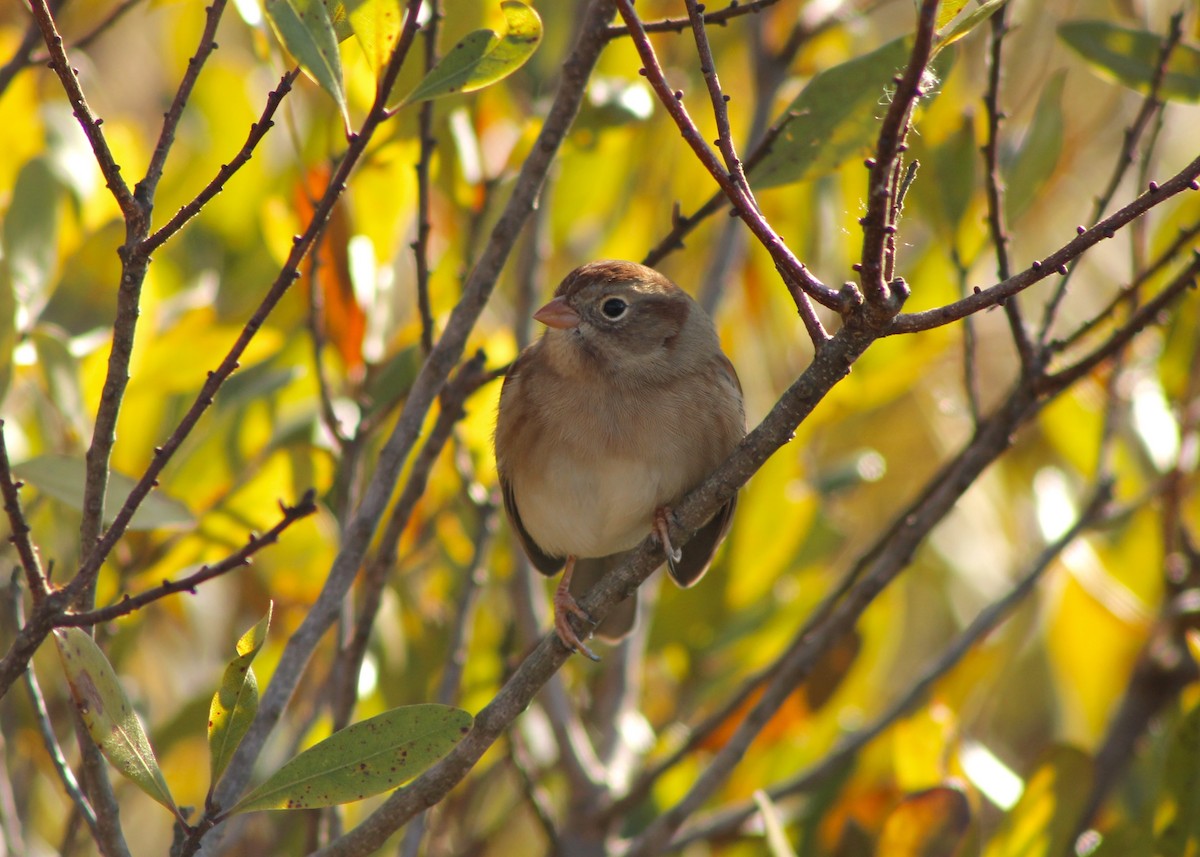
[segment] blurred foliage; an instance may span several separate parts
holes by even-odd
[[[1048,855],[1072,848],[1098,754],[1179,589],[1168,510],[1200,532],[1200,493],[1195,491],[1196,335],[1200,306],[1193,296],[1132,343],[1118,371],[1107,363],[1048,405],[966,494],[810,682],[779,709],[708,809],[744,801],[809,769],[903,694],[926,666],[1070,524],[1105,464],[1128,512],[1064,551],[1028,601],[860,752],[799,794],[767,800],[774,853]],[[364,422],[385,428],[422,364],[415,261],[419,105],[404,106],[368,147],[314,259],[252,342],[236,373],[160,479],[159,491],[104,566],[96,599],[105,605],[228,556],[311,486],[324,502],[249,566],[96,629],[143,723],[178,806],[203,806],[207,784],[206,716],[235,641],[275,603],[271,629],[254,664],[262,686],[317,595],[384,431],[369,432],[352,468],[331,426],[350,437]],[[973,431],[961,324],[879,341],[745,488],[727,545],[701,586],[660,591],[641,668],[643,689],[618,729],[656,759],[777,656],[812,609]],[[307,57],[289,38],[300,2],[239,0],[219,24],[218,49],[197,79],[160,186],[154,222],[165,221],[233,157],[290,60],[272,36],[268,17],[320,85],[302,77],[255,156],[179,235],[156,251],[144,286],[133,358],[112,461],[113,475],[140,475],[251,314],[305,224],[332,162],[374,98],[382,35]],[[104,379],[118,280],[122,222],[57,81],[41,62],[16,74],[0,96],[0,407],[9,455],[30,484],[21,497],[44,562],[61,572],[79,564],[79,477]],[[782,140],[816,127],[821,139],[763,163],[759,201],[771,225],[827,284],[848,278],[859,253],[868,148],[886,97],[855,101],[849,128],[805,85],[905,58],[897,38],[912,31],[912,2],[780,2],[708,30],[739,146],[794,109]],[[1070,240],[1113,170],[1168,22],[1161,3],[1017,1],[1010,3],[999,158],[1014,270]],[[716,189],[645,85],[628,38],[606,46],[579,119],[563,147],[526,242],[506,268],[471,340],[496,368],[513,358],[530,309],[576,264],[599,257],[641,259],[672,227],[672,203],[694,213]],[[436,698],[495,475],[490,441],[499,383],[476,391],[403,531],[358,681],[356,719]],[[531,60],[497,85],[432,101],[427,296],[440,331],[536,135],[583,4],[535,2],[545,33]],[[908,148],[922,164],[905,206],[899,269],[914,289],[907,310],[931,309],[997,280],[978,150],[985,137],[988,24],[946,46]],[[741,377],[753,426],[810,360],[811,348],[767,252],[729,229],[724,213],[705,221],[658,268],[713,304],[721,338]],[[198,6],[146,0],[71,55],[119,163],[140,176],[204,22]],[[1188,854],[1200,849],[1198,689],[1191,684],[1169,698],[1078,847],[1092,854]],[[431,818],[426,853],[535,853],[547,842],[510,753],[498,745]],[[520,549],[503,528],[487,556],[457,704],[477,713],[519,661],[528,642],[513,627]],[[23,687],[0,702],[6,788],[31,854],[60,847],[71,818]],[[1105,306],[1130,277],[1200,217],[1200,200],[1184,195],[1093,250],[1079,263],[1054,329],[1065,336]],[[1196,156],[1197,9],[1190,5],[1149,162],[1120,185],[1117,205]],[[267,751],[272,767],[330,732],[326,690],[338,640],[328,635]],[[1020,371],[1002,311],[974,316],[972,382],[986,414]],[[739,708],[620,822],[632,834],[681,797],[746,711]],[[560,813],[569,795],[544,709],[535,705],[514,732],[532,775]],[[690,36],[662,33],[653,43],[707,140],[716,136]],[[117,784],[124,828],[138,831],[136,853],[167,853],[172,820],[137,790]],[[318,827],[259,813],[242,832],[247,853],[303,853]],[[440,47],[506,27],[495,0],[454,0],[441,22]],[[74,760],[70,691],[48,646],[33,659],[56,734]],[[575,657],[562,672],[568,693],[584,712],[603,709],[599,669]],[[56,17],[69,46],[112,12],[110,3],[65,2]],[[688,846],[686,854],[764,854],[763,826]],[[820,22],[772,84],[763,67],[800,20]],[[29,21],[21,3],[0,10],[0,63],[15,54]],[[418,50],[402,68],[394,93],[424,97]],[[1056,284],[1046,279],[1020,299],[1035,320]],[[643,20],[684,15],[681,3],[642,0]],[[372,798],[343,810],[348,829],[379,803]],[[1159,493],[1167,473],[1184,468],[1174,501]]]

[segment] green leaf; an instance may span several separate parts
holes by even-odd
[[[1160,857],[1180,857],[1200,853],[1200,705],[1196,705],[1184,715],[1174,729],[1167,754],[1161,793],[1154,814],[1158,833],[1154,853]]]
[[[987,20],[1009,0],[986,0],[968,14],[960,19],[944,33],[939,33],[933,50],[935,56],[946,47],[962,38],[980,24]],[[943,26],[939,19],[938,30]]]
[[[1148,91],[1155,74],[1164,38],[1151,32],[1126,28],[1101,20],[1067,21],[1058,27],[1058,36],[1102,76],[1144,93]],[[1161,98],[1194,102],[1200,100],[1200,49],[1179,43],[1168,58],[1167,71],[1159,91]]]
[[[887,92],[893,88],[893,75],[907,63],[911,40],[901,37],[873,51],[815,75],[786,110],[793,118],[787,121],[768,154],[752,170],[755,187],[768,188],[796,182],[827,172],[850,158],[863,152],[874,142],[878,134],[879,120],[886,110]],[[950,54],[945,54],[940,62],[931,67],[931,72],[940,80],[948,70]]]
[[[86,466],[83,459],[64,455],[50,454],[30,459],[13,467],[14,473],[40,490],[75,509],[82,509]],[[156,489],[145,498],[130,522],[129,530],[149,530],[190,526],[195,521],[185,505]],[[114,471],[109,476],[105,499],[105,524],[110,523],[136,484],[135,480]]]
[[[1056,857],[1068,853],[1075,838],[1076,828],[1090,792],[1093,775],[1092,759],[1079,749],[1060,745],[1047,753],[1038,768],[1028,780],[1020,800],[1004,819],[983,853],[983,857]]]
[[[393,709],[339,731],[291,760],[231,809],[230,813],[272,809],[302,809],[328,806],[362,799],[396,787],[416,776],[456,745],[469,730],[473,717],[467,712],[439,704],[422,704]]]
[[[265,7],[266,13],[280,41],[293,56],[304,71],[333,98],[348,126],[349,119],[337,38],[328,10],[322,0],[266,0]]]
[[[236,646],[237,656],[227,666],[219,689],[214,695],[210,705],[208,727],[211,781],[214,785],[221,776],[257,713],[259,698],[257,680],[251,665],[256,655],[265,641],[273,611],[270,604],[265,616],[242,635]]]
[[[478,30],[468,34],[447,53],[404,100],[404,105],[455,93],[476,91],[506,77],[522,66],[533,54],[542,38],[542,23],[536,11],[518,0],[506,0],[501,4],[506,20],[506,33],[500,35],[489,29]]]
[[[946,241],[953,242],[960,226],[969,209],[976,190],[976,174],[979,155],[971,117],[964,117],[959,129],[936,147],[922,163],[932,169],[932,181],[915,181],[913,189],[932,213]]]
[[[1045,85],[1039,97],[1032,123],[1005,175],[1006,192],[1005,201],[1005,212],[1009,222],[1014,222],[1024,213],[1053,174],[1062,151],[1064,134],[1061,100],[1065,79],[1065,70],[1059,70]]]
[[[153,799],[178,815],[177,810],[144,730],[106,657],[90,636],[78,627],[54,630],[55,642],[75,704],[89,733],[109,762]]]
[[[66,191],[52,165],[45,157],[36,157],[23,165],[17,175],[10,204],[4,220],[0,246],[12,291],[22,318],[21,325],[27,327],[39,317],[51,294],[58,258],[59,218]]]

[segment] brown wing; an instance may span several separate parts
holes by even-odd
[[[678,562],[668,561],[668,571],[673,580],[682,587],[689,587],[696,583],[706,573],[716,551],[727,532],[731,523],[737,500],[736,494],[727,504],[720,509],[712,519],[698,530],[695,534],[681,549],[682,557]]]
[[[513,530],[534,567],[544,575],[553,576],[561,570],[565,562],[565,558],[553,556],[543,551],[530,535],[522,522],[511,483],[501,475],[500,480],[505,510]]]

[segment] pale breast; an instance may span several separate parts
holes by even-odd
[[[656,509],[676,502],[719,464],[744,433],[739,400],[726,389],[698,389],[692,384],[686,392],[661,389],[639,394],[611,389],[602,397],[580,395],[579,390],[559,390],[536,409],[541,430],[526,432],[532,456],[540,465],[510,475],[522,521],[530,535],[545,552],[560,556],[599,557],[634,548],[651,530]]]

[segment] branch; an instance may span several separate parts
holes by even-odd
[[[1090,228],[1078,233],[1076,237],[1042,260],[1036,261],[1027,269],[987,289],[976,290],[972,295],[956,302],[926,311],[902,314],[893,319],[883,335],[893,335],[928,330],[959,320],[1003,301],[1053,274],[1067,275],[1067,264],[1101,241],[1114,236],[1118,230],[1148,211],[1185,190],[1200,190],[1200,157],[1198,157],[1162,185],[1152,181],[1147,190],[1121,209]]]
[[[258,120],[252,124],[246,141],[229,164],[222,166],[215,177],[207,184],[195,198],[180,208],[170,220],[138,244],[137,251],[148,256],[175,234],[189,221],[214,197],[221,192],[232,177],[252,157],[254,150],[274,124],[273,117],[299,74],[299,68],[294,68],[283,75],[277,87],[268,94],[267,102]]]
[[[143,224],[148,213],[133,196],[120,173],[120,166],[116,163],[100,126],[104,122],[93,113],[80,86],[77,70],[72,67],[66,53],[63,39],[57,30],[53,15],[46,0],[31,0],[31,9],[49,53],[48,65],[57,75],[72,107],[75,116],[86,136],[107,186],[113,195],[128,225]]]
[[[885,281],[885,249],[897,226],[889,215],[898,189],[894,179],[897,160],[903,151],[914,105],[922,93],[922,80],[931,57],[938,4],[937,0],[922,0],[914,44],[906,70],[896,82],[897,87],[881,126],[874,158],[868,161],[870,170],[866,214],[861,221],[863,232],[860,277],[861,287],[872,321],[882,323],[896,314],[905,295],[894,295],[891,285]]]
[[[288,506],[280,503],[282,517],[271,529],[260,535],[251,535],[244,547],[217,563],[203,566],[194,573],[175,581],[164,580],[161,585],[134,596],[126,596],[119,602],[108,607],[77,613],[69,613],[54,621],[57,627],[86,627],[107,622],[132,613],[155,601],[180,592],[196,593],[196,588],[205,582],[239,568],[249,565],[254,554],[277,542],[280,535],[293,524],[317,511],[313,490],[309,488],[296,505]]]
[[[1103,519],[1105,506],[1111,498],[1111,485],[1106,483],[1100,486],[1072,526],[1061,536],[1041,552],[1021,578],[1005,595],[979,612],[967,627],[914,680],[908,690],[867,726],[845,737],[819,762],[801,774],[770,787],[767,792],[773,801],[813,790],[850,762],[860,750],[920,704],[938,681],[952,670],[973,647],[1007,619],[1012,610],[1029,596],[1046,571],[1080,534]],[[757,805],[750,801],[721,811],[684,828],[667,847],[674,852],[692,843],[735,834],[742,824],[758,812]]]
[[[518,715],[525,710],[539,690],[571,655],[552,631],[543,637],[489,704],[477,714],[472,730],[449,754],[407,786],[396,792],[355,829],[316,852],[325,857],[348,857],[379,847],[392,833],[421,810],[438,802],[464,777]],[[759,469],[766,460],[792,437],[794,430],[831,388],[849,373],[852,364],[874,340],[872,335],[855,327],[845,327],[817,352],[812,363],[722,466],[676,506],[670,541],[681,545]],[[599,622],[615,604],[632,594],[664,560],[658,538],[649,535],[620,567],[602,579],[580,601],[580,606]]]
[[[217,48],[216,31],[221,17],[227,4],[227,0],[212,0],[206,11],[206,22],[195,54],[189,58],[187,67],[169,109],[164,114],[164,121],[144,178],[135,186],[134,195],[147,209],[151,206],[167,158],[174,141],[177,128],[205,62]]]
[[[393,431],[382,450],[360,506],[345,528],[342,546],[316,603],[290,639],[260,703],[259,713],[230,764],[217,795],[220,805],[228,805],[247,783],[254,760],[283,711],[314,648],[340,612],[340,606],[361,565],[367,547],[390,498],[394,484],[420,432],[428,412],[458,360],[520,230],[533,207],[544,178],[580,106],[586,83],[604,44],[603,29],[611,13],[610,0],[595,0],[589,9],[572,55],[565,62],[559,91],[528,158],[524,162],[504,210],[493,229],[490,240],[465,283],[462,297],[451,313],[445,329],[415,381]],[[420,0],[411,0],[410,18],[420,6]],[[563,661],[568,654],[559,644]]]
[[[96,815],[66,760],[53,728],[50,716],[34,670],[30,667],[24,671],[25,684],[42,741],[65,792],[90,830],[94,839],[98,839],[100,835]],[[15,628],[21,628],[24,624],[18,578],[14,575],[8,588],[8,611]]]
[[[778,2],[778,0],[754,0],[748,3],[740,3],[735,0],[728,6],[714,12],[707,12],[701,5],[700,10],[703,14],[703,24],[717,24],[723,26],[730,20],[749,14],[756,14]],[[674,32],[681,33],[693,24],[689,11],[689,18],[673,19],[669,18],[642,24],[642,29],[648,33]],[[607,28],[606,37],[612,39],[624,37],[631,34],[631,27],[614,25]]]
[[[1125,131],[1123,144],[1112,175],[1106,188],[1096,200],[1091,220],[1099,218],[1110,203],[1134,158],[1134,151],[1150,119],[1162,106],[1159,93],[1167,72],[1167,64],[1182,35],[1182,13],[1177,13],[1171,17],[1168,33],[1161,46],[1148,92],[1134,121]],[[1038,341],[1042,343],[1046,341],[1074,270],[1074,265],[1059,284],[1044,311]]]
[[[422,103],[418,117],[419,156],[415,168],[417,183],[417,235],[411,246],[415,259],[418,313],[421,321],[421,352],[428,355],[432,349],[434,325],[429,294],[429,273],[428,244],[431,231],[429,212],[431,199],[430,182],[430,167],[436,145],[432,130],[433,124],[434,101],[430,99]],[[425,55],[425,68],[426,74],[435,66],[438,58],[437,49],[437,35],[442,14],[440,0],[433,0],[427,22],[424,27]]]
[[[1003,185],[999,160],[999,127],[1004,115],[1001,109],[999,92],[1002,67],[1002,50],[1004,37],[1008,32],[1006,7],[1002,6],[994,13],[990,22],[991,32],[988,87],[984,99],[987,116],[987,136],[983,149],[986,174],[987,218],[996,255],[997,275],[1002,282],[1011,276],[1009,256],[1009,239],[1004,213]],[[1029,374],[1036,371],[1034,351],[1016,299],[1003,302],[1012,336],[1020,359],[1023,373]]]
[[[741,217],[770,254],[792,296],[803,294],[840,313],[853,303],[849,297],[827,287],[814,277],[791,252],[758,211],[752,199],[747,197],[702,138],[682,102],[682,92],[670,88],[641,22],[633,8],[632,0],[617,0],[618,8],[631,31],[634,43],[643,63],[642,73],[680,130],[681,134],[702,164],[714,178],[730,201],[737,216]],[[812,325],[810,316],[804,309],[804,301],[798,300],[798,306],[816,346],[823,343],[822,332]]]
[[[1157,295],[1137,310],[1122,327],[1089,354],[1068,367],[1049,375],[1041,382],[1045,389],[1056,392],[1069,386],[1092,371],[1101,363],[1118,353],[1143,329],[1156,321],[1157,316],[1172,303],[1181,297],[1187,290],[1195,287],[1197,277],[1200,273],[1200,249],[1194,251],[1190,263]]]
[[[7,540],[15,547],[28,586],[36,604],[48,596],[52,590],[30,537],[30,528],[23,514],[18,493],[23,484],[14,480],[7,450],[4,431],[5,420],[0,419],[0,493],[3,497],[4,509],[8,518],[11,533]]]

